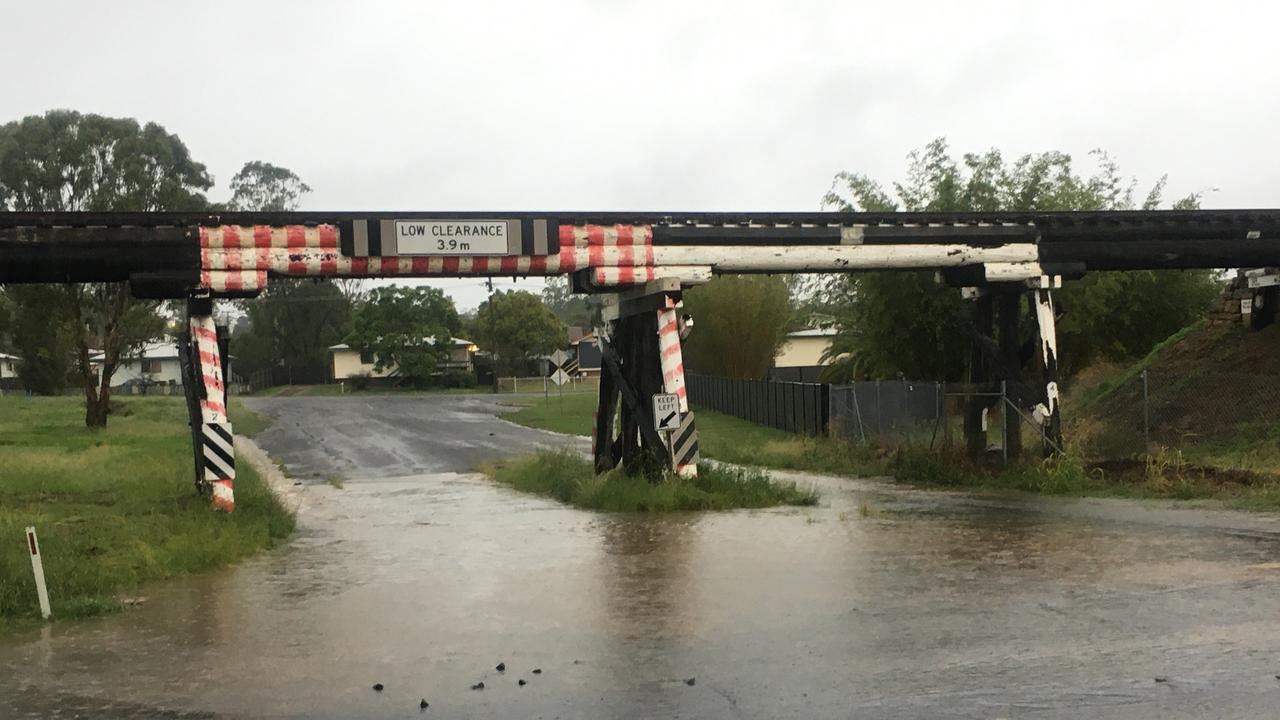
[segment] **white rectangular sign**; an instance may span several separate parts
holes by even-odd
[[[655,429],[659,431],[668,431],[677,429],[680,425],[679,408],[679,397],[674,394],[656,394],[652,396]]]
[[[395,227],[397,250],[400,255],[507,255],[509,251],[509,228],[507,220],[426,220],[395,220]]]

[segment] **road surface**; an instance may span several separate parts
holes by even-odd
[[[278,420],[259,442],[305,484],[297,538],[287,546],[224,572],[150,586],[139,608],[93,621],[65,623],[0,639],[0,707],[3,718],[60,717],[375,718],[1184,718],[1274,717],[1280,701],[1280,527],[1275,516],[1145,507],[1127,502],[988,499],[899,489],[874,482],[812,478],[824,495],[820,508],[652,516],[592,514],[499,487],[470,471],[480,460],[541,446],[587,443],[502,422],[489,396],[416,396],[260,399],[253,405]]]

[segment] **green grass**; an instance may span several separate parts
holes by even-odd
[[[818,497],[814,491],[798,488],[795,484],[772,481],[764,472],[701,464],[696,479],[688,480],[669,478],[653,484],[639,476],[629,476],[619,469],[597,476],[590,463],[575,453],[562,451],[540,451],[534,455],[487,464],[480,469],[497,481],[522,491],[549,496],[568,504],[583,508],[611,512],[649,512],[723,510],[739,508],[757,508],[781,505],[815,505]]]
[[[1042,460],[1025,460],[1002,467],[992,462],[972,460],[962,456],[919,450],[901,452],[892,464],[892,474],[900,482],[932,488],[1026,492],[1046,495],[1218,501],[1230,507],[1249,510],[1280,510],[1280,476],[1264,474],[1248,469],[1240,473],[1220,472],[1219,466],[1205,466],[1178,451],[1162,450],[1146,457],[1140,462],[1090,464],[1073,454]]]
[[[900,483],[924,487],[1002,492],[1028,492],[1047,495],[1216,500],[1241,509],[1280,510],[1280,431],[1270,427],[1263,437],[1242,437],[1233,445],[1197,447],[1173,458],[1159,452],[1145,463],[1118,470],[1089,464],[1075,455],[1044,461],[1030,458],[1001,467],[993,461],[975,461],[960,455],[907,447],[878,455],[873,449],[827,438],[804,438],[710,411],[696,411],[702,456],[739,465],[818,472],[848,476],[891,475]],[[520,409],[503,417],[524,425],[577,435],[589,434],[596,401],[594,394],[509,401]],[[1239,470],[1254,474],[1253,478],[1221,478],[1216,469]],[[1171,344],[1186,336],[1181,332],[1165,342]]]
[[[1100,383],[1089,391],[1081,394],[1079,398],[1073,398],[1078,413],[1089,408],[1092,404],[1108,397],[1118,389],[1136,380],[1143,370],[1147,370],[1161,354],[1203,327],[1205,322],[1201,320],[1184,327],[1159,343],[1142,359],[1128,366],[1124,370]]]
[[[882,474],[881,465],[869,449],[829,438],[807,438],[711,411],[695,409],[700,451],[703,457],[739,465],[857,476]],[[560,397],[515,399],[508,403],[521,408],[502,417],[520,424],[569,434],[589,435],[598,397],[593,393],[579,393]]]
[[[247,464],[237,466],[236,511],[229,515],[214,510],[194,491],[190,436],[182,398],[129,397],[115,400],[115,410],[105,430],[93,431],[84,428],[82,399],[71,397],[25,399],[0,396],[0,570],[0,626],[39,617],[29,558],[22,540],[24,527],[34,525],[38,531],[54,617],[60,619],[92,615],[119,609],[121,597],[135,592],[143,582],[217,568],[279,543],[292,533],[295,521]]]
[[[235,433],[248,437],[255,437],[271,425],[272,419],[258,414],[251,410],[237,397],[230,400],[228,411],[228,416]]]

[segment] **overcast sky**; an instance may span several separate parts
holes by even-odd
[[[314,188],[303,209],[350,210],[815,210],[835,171],[856,170],[886,181],[901,177],[906,153],[944,135],[958,152],[999,148],[1008,156],[1057,148],[1083,159],[1091,148],[1105,148],[1144,187],[1168,172],[1170,198],[1214,186],[1207,207],[1276,207],[1280,205],[1280,49],[1274,3],[1186,2],[748,2],[480,2],[281,2],[253,1],[77,2],[0,0],[4,29],[0,52],[0,122],[58,107],[155,121],[178,134],[217,179],[214,200],[228,197],[227,182],[246,160],[259,159],[290,167]],[[447,285],[463,309],[483,299],[482,282],[458,281]]]

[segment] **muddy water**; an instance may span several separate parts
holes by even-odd
[[[1129,503],[987,500],[893,489],[878,483],[813,479],[824,493],[822,507],[660,517],[585,513],[495,486],[466,470],[477,457],[565,441],[496,421],[490,400],[469,398],[276,400],[263,407],[281,420],[260,440],[306,482],[298,538],[288,546],[223,573],[150,586],[139,609],[97,621],[62,624],[0,640],[0,717],[541,717],[545,718],[1000,717],[1275,717],[1280,699],[1280,538],[1272,516],[1152,509]],[[343,490],[323,481],[341,470]]]

